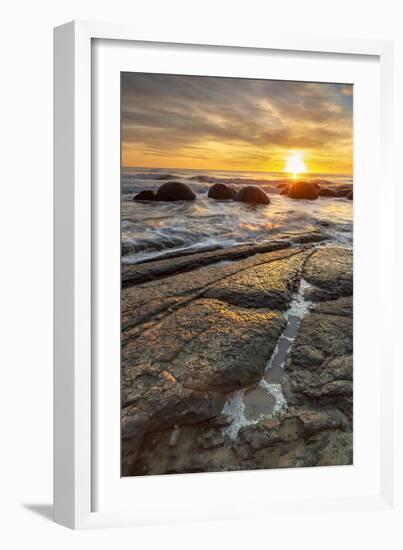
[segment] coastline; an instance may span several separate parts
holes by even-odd
[[[122,475],[139,475],[344,464],[352,464],[352,249],[333,242],[324,232],[315,230],[292,235],[277,236],[271,241],[122,266]]]
[[[122,172],[122,264],[129,265],[188,254],[192,254],[249,244],[259,244],[273,241],[285,234],[301,234],[325,227],[327,231],[335,240],[349,244],[352,232],[352,201],[345,196],[352,190],[352,176],[334,176],[331,180],[325,177],[309,178],[309,182],[319,190],[317,200],[295,200],[284,194],[285,187],[303,180],[292,180],[283,173],[263,174],[261,179],[252,179],[248,173],[220,173],[184,170],[171,173],[163,171],[133,171],[129,174]],[[152,200],[161,187],[172,182],[182,185],[195,200],[169,202]],[[228,195],[222,194],[210,195],[215,190],[230,193],[236,190],[240,191],[253,185],[271,203],[267,205],[249,203],[238,200],[228,200]],[[151,200],[140,200],[138,196],[147,193]]]

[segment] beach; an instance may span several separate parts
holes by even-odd
[[[352,436],[353,402],[352,386],[353,202],[347,195],[353,183],[350,175],[309,174],[309,184],[327,192],[313,200],[295,200],[281,191],[293,181],[281,173],[233,172],[126,168],[122,170],[122,288],[121,311],[122,381],[122,476],[348,464],[353,462]],[[263,190],[271,202],[263,204],[209,198],[208,193],[216,183],[232,186],[238,191],[251,185]],[[169,180],[185,184],[195,197],[193,201],[132,200],[143,190],[156,191]]]

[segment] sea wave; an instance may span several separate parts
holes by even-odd
[[[159,258],[270,240],[280,234],[308,231],[318,228],[324,229],[331,240],[348,245],[352,245],[352,201],[342,198],[319,197],[316,201],[293,200],[280,195],[281,185],[291,180],[279,173],[263,174],[256,173],[200,172],[182,170],[130,169],[122,172],[122,263],[137,263]],[[230,183],[241,186],[251,184],[258,185],[266,190],[272,199],[270,205],[254,206],[237,202],[221,202],[207,198],[207,189],[216,182]],[[141,203],[131,200],[135,194],[144,189],[157,189],[163,182],[171,179],[186,182],[197,195],[197,201],[168,203],[158,202]],[[351,176],[315,175],[310,178],[327,188],[352,184]]]

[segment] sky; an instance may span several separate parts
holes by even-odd
[[[136,73],[122,73],[121,82],[122,166],[207,169],[214,170],[284,171],[289,158],[296,155],[304,162],[307,172],[351,174],[353,156],[352,129],[353,85],[297,82]]]

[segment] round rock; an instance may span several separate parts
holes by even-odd
[[[133,200],[138,201],[152,201],[156,200],[156,196],[154,191],[150,190],[144,190],[139,193],[133,197]]]
[[[189,186],[181,182],[167,182],[160,186],[156,194],[156,199],[160,201],[191,201],[196,199],[196,196]]]
[[[255,204],[270,204],[270,199],[266,192],[256,186],[250,185],[252,186],[246,186],[240,189],[237,195],[236,200],[240,202],[243,202]]]
[[[288,190],[288,197],[295,199],[301,199],[314,200],[318,198],[318,191],[317,187],[313,183],[305,181],[299,181],[291,185]]]
[[[216,183],[211,186],[208,192],[208,197],[210,198],[222,200],[233,199],[235,198],[236,192],[234,188],[228,185],[221,183]]]

